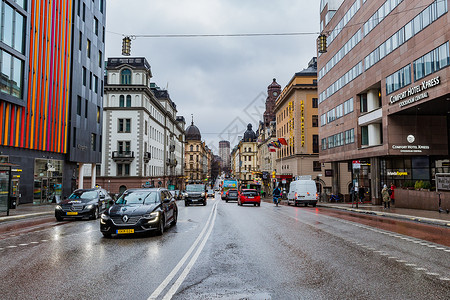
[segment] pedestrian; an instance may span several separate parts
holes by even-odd
[[[384,204],[384,208],[390,208],[390,202],[389,189],[388,189],[386,184],[385,184],[381,192],[382,198]]]
[[[359,192],[359,199],[361,203],[363,203],[365,190],[364,187],[365,186],[361,186],[359,189],[358,194]]]
[[[391,201],[394,206],[395,203],[395,190],[396,186],[392,183],[391,183],[389,191],[389,196],[390,194]]]

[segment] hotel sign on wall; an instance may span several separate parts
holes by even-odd
[[[409,145],[392,145],[392,149],[395,150],[400,150],[400,152],[407,153],[422,153],[423,150],[430,150],[430,146],[426,145],[412,145],[413,142],[414,144],[415,138],[413,135],[408,135],[407,138]]]
[[[440,76],[431,79],[423,82],[419,85],[411,87],[401,93],[395,95],[390,97],[389,104],[392,105],[398,102],[400,108],[416,102],[429,97],[427,90],[440,84]]]

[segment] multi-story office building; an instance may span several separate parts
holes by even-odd
[[[155,84],[150,82],[152,75],[150,66],[146,59],[142,57],[137,58],[108,58],[106,69],[107,71],[105,88],[104,111],[104,124],[103,135],[106,139],[102,145],[103,151],[103,157],[100,176],[96,179],[103,187],[113,193],[122,193],[125,189],[145,186],[166,187],[182,190],[183,182],[184,129],[185,123],[184,118],[177,115],[176,105],[170,98],[168,92],[159,88]]]
[[[104,0],[54,1],[24,1],[2,0],[0,4],[1,27],[0,60],[0,148],[2,160],[16,165],[22,170],[18,186],[21,196],[20,203],[40,203],[58,200],[61,196],[69,194],[76,186],[77,175],[82,168],[82,164],[89,163],[95,168],[95,164],[100,162],[102,91],[102,87],[105,11]]]
[[[327,194],[331,194],[331,178],[341,176],[345,178],[340,182],[345,183],[342,187],[344,193],[349,193],[346,185],[350,183],[350,177],[348,171],[348,164],[336,164],[334,169],[329,165],[322,165],[319,160],[319,133],[318,110],[317,83],[317,60],[314,56],[309,63],[307,68],[295,74],[283,90],[277,100],[275,108],[277,127],[277,138],[281,138],[285,140],[288,145],[281,145],[281,148],[277,150],[277,162],[276,175],[279,182],[284,180],[287,184],[297,176],[304,176],[308,175],[317,180],[318,190],[322,193]]]
[[[222,163],[222,169],[225,171],[229,171],[231,166],[230,155],[230,142],[224,140],[219,142],[219,156],[221,157]]]
[[[398,187],[418,181],[428,181],[434,186],[434,174],[449,171],[449,134],[450,90],[448,81],[450,60],[449,50],[450,28],[447,0],[413,0],[409,1],[397,0],[347,0],[333,1],[321,0],[321,31],[327,35],[327,51],[318,57],[318,81],[321,148],[320,155],[322,162],[355,162],[354,184],[369,191],[374,204],[380,200],[380,191],[383,185],[393,183]],[[396,205],[401,193],[396,194]],[[417,201],[410,198],[407,202]]]

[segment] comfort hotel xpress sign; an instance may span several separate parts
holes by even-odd
[[[399,107],[403,107],[413,103],[429,97],[427,90],[440,84],[441,83],[439,75],[436,77],[431,79],[423,82],[419,85],[409,88],[401,93],[395,95],[390,97],[390,106],[398,102],[399,102]]]

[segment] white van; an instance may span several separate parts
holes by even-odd
[[[294,204],[296,206],[303,203],[306,207],[309,203],[314,207],[316,206],[318,199],[317,189],[316,184],[314,180],[295,180],[290,183],[290,187],[288,195],[288,205]]]

